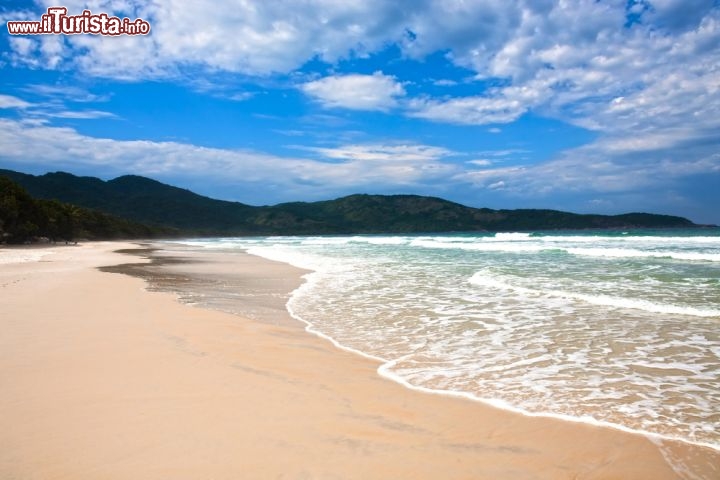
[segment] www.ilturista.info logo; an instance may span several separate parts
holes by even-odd
[[[117,36],[118,35],[147,35],[151,30],[150,23],[140,18],[133,20],[111,16],[106,13],[94,14],[89,10],[85,10],[79,15],[67,15],[67,7],[51,7],[47,9],[47,13],[42,15],[40,21],[7,21],[8,34],[15,35],[68,34],[84,34]]]

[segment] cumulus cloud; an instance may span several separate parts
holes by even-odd
[[[710,113],[720,107],[717,66],[720,62],[720,11],[709,2],[697,2],[696,8],[684,8],[683,23],[691,27],[679,33],[663,27],[660,17],[673,14],[685,2],[647,2],[647,22],[625,27],[628,18],[624,2],[532,2],[503,13],[517,19],[511,32],[497,34],[489,55],[478,54],[488,50],[487,33],[477,33],[473,39],[452,47],[452,60],[476,71],[478,78],[505,78],[505,85],[486,90],[479,95],[464,97],[420,99],[410,104],[410,115],[438,121],[467,124],[507,123],[530,111],[559,118],[589,129],[604,132],[632,129],[650,123],[658,128],[688,120],[713,123],[717,116]],[[612,102],[622,97],[622,104]]]
[[[196,67],[214,71],[226,71],[257,76],[290,72],[315,57],[331,62],[350,55],[362,56],[381,48],[393,31],[399,39],[404,31],[400,26],[405,4],[373,0],[362,2],[340,2],[328,0],[253,2],[182,0],[162,0],[151,2],[132,0],[119,1],[99,0],[89,4],[83,0],[68,0],[63,3],[70,13],[80,13],[84,8],[130,18],[141,18],[151,23],[151,35],[113,38],[82,35],[68,37],[48,36],[48,42],[59,39],[64,45],[55,44],[38,53],[42,39],[13,39],[16,60],[55,69],[61,61],[71,62],[92,75],[125,79],[133,79],[181,76],[184,69]],[[43,8],[54,5],[54,0],[44,0]],[[18,11],[11,19],[20,19]]]
[[[335,75],[299,85],[302,90],[325,106],[382,111],[400,105],[409,116],[435,121],[460,124],[511,123],[528,112],[553,117],[601,133],[671,128],[691,121],[705,128],[718,128],[715,112],[719,110],[720,8],[714,0],[663,0],[613,1],[576,0],[567,2],[482,0],[470,2],[381,1],[351,2],[320,0],[257,2],[208,2],[197,0],[159,0],[154,2],[97,0],[90,5],[91,9],[151,21],[152,33],[149,37],[51,36],[10,38],[13,62],[54,69],[72,66],[92,75],[134,80],[159,77],[193,79],[199,69],[205,72],[230,72],[254,76],[291,73],[313,58],[332,63],[340,59],[367,56],[395,44],[405,56],[420,60],[434,52],[445,52],[448,61],[474,72],[477,80],[492,80],[490,88],[479,82],[476,95],[438,97],[422,96],[398,102],[407,96],[400,79],[384,75]],[[65,1],[70,12],[80,12],[87,4],[81,0]],[[25,10],[12,18],[32,18]]]
[[[396,98],[405,95],[405,89],[398,83],[394,77],[385,75],[381,72],[376,72],[372,75],[362,75],[356,74],[326,77],[303,84],[301,88],[305,93],[327,107],[331,108],[336,107],[360,110],[388,110],[396,105]]]

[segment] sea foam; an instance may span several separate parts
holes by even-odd
[[[236,248],[312,271],[288,303],[288,310],[312,332],[341,347],[381,362],[380,373],[413,389],[477,399],[530,415],[546,415],[604,425],[719,447],[716,407],[720,402],[720,267],[714,257],[720,254],[720,237],[670,235],[522,234],[422,235],[323,237],[285,237],[217,240],[227,248]]]

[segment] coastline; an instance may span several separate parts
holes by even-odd
[[[7,478],[592,478],[683,478],[671,468],[663,454],[691,469],[696,478],[712,478],[720,466],[720,456],[713,450],[680,443],[663,442],[663,449],[645,437],[611,429],[541,417],[528,417],[459,398],[419,393],[377,375],[378,363],[344,351],[308,333],[285,312],[279,291],[301,281],[299,270],[247,255],[241,268],[249,285],[263,278],[271,292],[249,314],[256,319],[181,304],[170,293],[147,291],[145,280],[96,270],[99,266],[144,262],[113,251],[139,248],[130,243],[96,243],[75,247],[59,247],[39,261],[5,265],[0,274],[3,319],[0,355],[0,411],[6,412],[0,420],[0,476]],[[169,266],[180,277],[211,278],[218,273],[200,263],[176,263]]]

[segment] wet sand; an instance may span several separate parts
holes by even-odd
[[[679,443],[658,445],[639,435],[577,423],[527,417],[466,400],[415,392],[378,376],[376,363],[337,349],[328,342],[307,333],[284,312],[284,298],[301,281],[298,269],[246,255],[215,261],[203,258],[169,260],[144,275],[161,291],[148,291],[144,279],[96,269],[100,267],[148,261],[113,250],[139,248],[134,244],[98,243],[59,248],[35,262],[2,264],[0,272],[0,479],[312,479],[404,479],[616,479],[719,478],[720,456],[716,451]],[[182,304],[177,296],[190,303],[198,285],[213,289],[228,274],[247,288],[212,307],[237,314]],[[124,266],[113,269],[138,274],[142,268]],[[686,468],[693,476],[674,470],[666,459],[672,458],[676,469]]]

